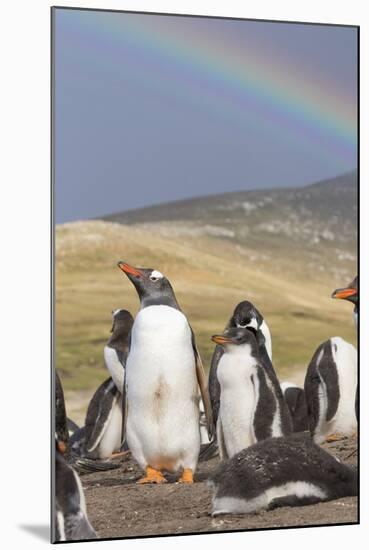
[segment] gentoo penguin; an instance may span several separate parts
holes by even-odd
[[[66,458],[69,458],[70,451],[69,438],[69,434],[67,420],[67,416],[66,412],[65,403],[64,393],[61,381],[58,373],[55,369],[55,435],[58,447],[60,452],[65,455]]]
[[[282,506],[295,506],[312,504],[322,501],[357,495],[358,491],[357,469],[341,463],[333,456],[314,443],[308,435],[300,433],[261,441],[241,451],[228,461],[221,463],[208,482],[213,489],[212,515],[227,514],[246,514]]]
[[[192,329],[180,308],[169,280],[156,270],[144,268],[136,268],[119,261],[118,266],[126,275],[134,286],[140,299],[140,308],[131,331],[130,349],[127,357],[123,397],[124,407],[124,431],[130,451],[142,469],[146,471],[146,476],[140,479],[138,483],[161,483],[166,481],[162,471],[174,472],[182,471],[179,481],[185,483],[192,483],[200,448],[200,439],[198,386],[203,400],[210,435],[212,428],[211,408],[207,390],[205,376]]]
[[[124,369],[129,347],[129,337],[134,320],[130,312],[124,309],[118,309],[112,312],[113,320],[113,324],[111,330],[112,334],[104,348],[104,356],[105,364],[114,382],[120,393],[123,391]]]
[[[355,432],[357,425],[355,413],[355,396],[357,384],[357,353],[355,347],[339,337],[333,337],[321,344],[316,350],[308,367],[305,379],[304,388],[308,411],[310,431],[316,443],[320,443],[325,440],[331,441],[339,439],[343,435],[350,435]]]
[[[248,301],[241,301],[236,307],[230,319],[225,328],[225,330],[232,328],[248,328],[252,330],[259,330],[265,338],[265,348],[271,361],[272,359],[272,347],[270,330],[262,315],[252,303]],[[217,369],[219,361],[224,351],[224,347],[220,345],[216,345],[212,358],[209,374],[209,391],[213,414],[213,420],[216,426],[219,408],[219,404],[220,388],[217,376]]]
[[[305,431],[309,430],[309,424],[306,400],[304,390],[293,383],[285,381],[281,383],[281,387],[285,401],[289,409],[293,424],[293,432]]]
[[[353,314],[355,325],[357,326],[359,308],[359,304],[358,299],[359,301],[358,282],[358,277],[356,276],[353,280],[347,287],[336,289],[332,294],[332,298],[339,299],[344,299],[354,304]]]
[[[332,294],[332,298],[339,299],[344,299],[349,301],[354,304],[353,316],[356,328],[358,323],[359,307],[359,298],[358,279],[357,275],[353,280],[348,286],[344,288],[336,289]],[[355,405],[355,410],[356,418],[358,418],[358,388],[356,388]]]
[[[94,459],[102,459],[109,458],[112,454],[120,451],[122,434],[122,399],[124,372],[128,349],[130,334],[133,323],[133,317],[129,311],[122,309],[118,309],[112,312],[113,319],[112,334],[104,348],[104,356],[105,364],[110,373],[111,377],[104,381],[95,392],[89,404],[85,421],[84,430],[79,432],[73,440],[73,449],[79,448],[84,456]]]
[[[81,482],[78,475],[74,469],[66,462],[61,453],[56,450],[55,461],[55,497],[54,536],[54,541],[83,540],[96,539],[97,535],[90,523],[87,516],[84,493]]]
[[[230,458],[243,449],[263,439],[290,434],[292,429],[291,420],[279,386],[278,393],[271,379],[269,369],[264,363],[260,353],[258,341],[253,332],[245,328],[229,328],[221,335],[212,336],[213,341],[224,348],[224,352],[220,358],[217,370],[217,376],[220,387],[220,403],[217,421],[217,438],[221,459]],[[256,334],[264,340],[260,330]]]

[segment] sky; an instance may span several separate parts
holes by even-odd
[[[57,9],[55,13],[54,42],[54,127],[55,223],[92,218],[112,213],[180,199],[238,190],[304,185],[357,169],[357,32],[355,28],[331,26],[77,10]]]

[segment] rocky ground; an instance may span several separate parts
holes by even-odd
[[[207,478],[217,466],[218,458],[200,463],[196,472],[194,485],[177,484],[174,476],[168,476],[169,483],[162,485],[139,485],[135,482],[142,474],[132,458],[120,459],[120,469],[85,475],[81,477],[86,497],[86,502],[89,518],[99,537],[104,538],[149,536],[153,535],[216,532],[296,526],[351,523],[356,523],[358,519],[357,497],[349,497],[324,503],[301,507],[286,507],[251,515],[239,516],[224,515],[212,518],[210,514],[211,508],[211,492],[206,483]],[[353,437],[341,441],[324,444],[324,447],[342,461],[353,464],[357,461],[357,439]]]

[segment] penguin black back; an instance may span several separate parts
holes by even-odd
[[[263,509],[269,509],[280,506],[297,506],[349,496],[356,496],[358,491],[357,469],[341,463],[333,456],[314,443],[308,435],[300,433],[261,441],[243,450],[227,461],[220,465],[209,480],[214,489],[213,508],[213,515],[224,513],[250,513]]]

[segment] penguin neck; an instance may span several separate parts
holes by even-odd
[[[127,351],[127,345],[128,333],[124,332],[121,332],[116,334],[114,333],[112,334],[108,341],[106,345],[119,351],[123,352]]]
[[[358,316],[359,312],[358,305],[356,304],[353,311],[353,317],[356,328],[357,327],[358,321]]]
[[[141,310],[148,307],[153,306],[157,306],[164,305],[182,311],[175,297],[170,295],[164,296],[152,296],[148,295],[141,298]]]

